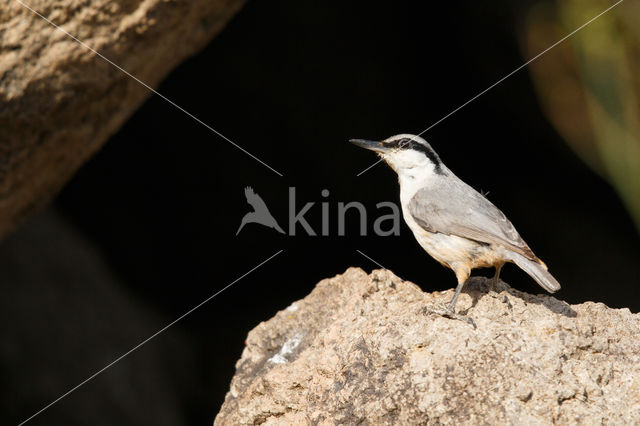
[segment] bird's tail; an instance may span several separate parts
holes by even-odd
[[[515,263],[530,276],[541,286],[550,293],[553,293],[560,289],[561,287],[557,280],[548,272],[545,264],[540,261],[540,263],[526,258],[518,253],[511,253],[511,260]]]

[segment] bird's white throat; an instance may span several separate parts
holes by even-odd
[[[436,174],[435,165],[423,153],[412,150],[400,150],[381,154],[382,158],[387,162],[398,175],[400,177],[415,179],[421,179]]]
[[[434,164],[421,153],[413,151],[401,151],[397,152],[383,154],[384,159],[393,169],[397,174],[401,189],[401,199],[402,195],[410,197],[420,189],[430,186],[433,182],[437,175]]]

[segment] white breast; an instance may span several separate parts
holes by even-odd
[[[482,245],[472,240],[452,235],[428,232],[421,227],[413,218],[408,209],[409,203],[417,191],[432,183],[405,176],[400,178],[400,198],[404,219],[418,242],[425,251],[440,263],[453,269],[455,264],[464,264],[470,268],[491,266],[496,263],[496,254],[494,248]]]

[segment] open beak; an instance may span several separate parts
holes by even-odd
[[[389,149],[384,146],[382,142],[377,141],[373,141],[361,139],[350,139],[350,142],[357,146],[370,150],[381,153],[385,152]]]

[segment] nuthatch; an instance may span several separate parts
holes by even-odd
[[[444,266],[451,268],[456,275],[458,284],[448,309],[449,315],[454,313],[456,301],[473,268],[486,267],[495,267],[494,285],[498,281],[501,268],[507,262],[514,262],[546,290],[552,293],[560,289],[560,285],[548,271],[546,265],[535,255],[503,213],[487,199],[456,176],[445,166],[430,145],[421,137],[408,134],[400,134],[379,142],[356,139],[350,141],[356,145],[377,152],[393,169],[398,175],[400,187],[400,197],[404,219],[419,243],[431,256]]]

